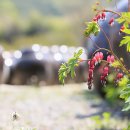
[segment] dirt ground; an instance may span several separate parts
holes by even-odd
[[[71,84],[69,85],[61,86],[39,87],[41,88],[29,86],[15,86],[1,85],[0,90],[0,130],[55,130],[94,130],[98,129],[99,124],[95,124],[95,122],[91,117],[95,116],[96,115],[100,115],[102,110],[104,110],[106,107],[103,108],[103,104],[104,104],[100,98],[93,92],[87,90],[87,86],[85,84],[81,84],[75,85],[76,84]],[[112,125],[113,130],[116,129],[120,130],[121,129],[125,127],[126,127],[127,121],[128,120],[123,120],[123,124],[120,119],[112,119],[117,121],[116,122],[115,124],[113,120],[113,127]],[[18,117],[18,119],[17,120],[13,120],[13,118],[15,111]],[[108,126],[110,122],[108,120],[107,124]]]

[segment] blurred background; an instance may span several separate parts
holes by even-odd
[[[92,6],[93,8],[92,4],[97,0],[90,0],[92,1],[84,0],[77,0],[76,2],[73,0],[69,1],[69,2],[65,0],[32,0],[23,1],[17,0],[0,0],[0,41],[1,45],[3,45],[5,49],[9,50],[13,50],[21,48],[30,46],[35,43],[37,43],[43,45],[55,45],[53,44],[60,45],[64,44],[67,45],[72,45],[76,46],[81,45],[84,40],[83,37],[84,23],[87,20],[91,19],[93,15]],[[106,4],[108,6],[113,5],[114,1],[112,2],[108,2],[104,1],[103,0],[102,5]]]
[[[53,45],[55,44],[60,45],[64,44],[69,45],[81,45],[81,44],[83,40],[83,35],[84,21],[91,16],[91,6],[90,6],[94,0],[92,1],[80,0],[82,1],[78,0],[75,2],[74,0],[67,2],[65,0],[59,1],[61,0],[36,0],[38,1],[32,0],[25,1],[15,0],[1,0],[0,3],[0,39],[1,43],[5,48],[9,50],[12,49],[12,50],[20,48],[27,47],[35,43],[37,43],[43,45]]]
[[[1,70],[3,77],[2,75],[1,83],[16,84],[27,84],[31,81],[27,81],[27,77],[34,81],[35,80],[39,80],[41,74],[38,74],[42,71],[45,76],[43,76],[43,84],[46,84],[44,80],[47,80],[47,74],[50,79],[56,74],[57,75],[55,79],[58,84],[57,74],[59,66],[62,62],[65,62],[68,58],[72,56],[74,51],[75,51],[77,46],[82,46],[84,40],[83,33],[84,27],[84,23],[86,19],[90,17],[91,8],[86,0],[80,1],[80,0],[76,2],[74,1],[69,2],[57,0],[47,0],[49,1],[41,0],[22,1],[14,0],[0,0],[0,41],[2,57],[1,58],[1,64],[3,59],[3,70]],[[31,69],[29,70],[27,69],[31,67],[33,62],[35,66],[30,68],[35,69],[33,73]],[[48,81],[48,83],[53,84],[56,82],[54,81]],[[31,75],[25,74],[28,70]],[[70,45],[69,49],[66,45]],[[37,69],[41,67],[41,71]],[[49,70],[46,69],[50,66]],[[57,46],[61,44],[63,46]],[[17,81],[19,80],[25,80],[23,81]],[[51,64],[55,62],[55,64]],[[90,10],[90,12],[87,11]]]
[[[89,1],[85,0],[77,0],[76,2],[72,0],[68,2],[65,0],[32,0],[25,1],[15,0],[0,0],[0,41],[1,49],[0,47],[1,57],[1,61],[0,59],[1,65],[1,83],[16,84],[31,84],[31,81],[41,85],[58,83],[58,70],[61,63],[67,61],[67,59],[73,55],[74,51],[81,47],[86,43],[86,39],[83,34],[85,27],[85,22],[91,20],[94,14],[93,10],[96,0]],[[77,82],[82,82],[87,80],[84,73],[82,78],[77,76]],[[81,70],[77,70],[77,73],[83,73],[85,68],[85,64],[78,68]],[[107,7],[108,6],[112,5],[115,1],[112,2],[100,2],[104,7],[106,3]],[[85,49],[83,57],[86,59],[87,50]],[[52,79],[55,81],[48,81]]]
[[[82,48],[84,51],[82,58],[87,60],[87,49],[82,47],[86,43],[86,39],[83,34],[85,27],[85,22],[91,20],[94,15],[93,8],[94,10],[94,5],[97,0],[70,0],[72,1],[61,0],[0,0],[0,85],[0,101],[2,102],[0,105],[0,113],[1,117],[0,122],[0,130],[19,130],[17,129],[25,130],[29,129],[32,130],[44,130],[85,130],[90,129],[94,130],[97,128],[104,128],[101,130],[106,130],[109,124],[113,124],[111,128],[125,128],[128,124],[128,120],[124,117],[124,124],[120,118],[119,119],[121,113],[116,113],[116,109],[111,110],[109,105],[97,95],[95,91],[88,92],[86,84],[87,76],[87,63],[82,63],[76,70],[76,78],[72,80],[68,77],[65,82],[71,84],[61,87],[58,78],[58,74],[59,66],[70,58],[74,52]],[[116,0],[109,2],[99,0],[104,7],[114,7]],[[114,104],[113,97],[110,96],[111,105]],[[115,113],[116,119],[110,115]],[[18,114],[18,120],[13,118]],[[94,119],[90,118],[94,116]],[[10,114],[13,113],[13,116]]]

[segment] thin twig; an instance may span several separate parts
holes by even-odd
[[[112,53],[114,53],[112,49],[111,43],[109,38],[108,37],[106,33],[101,26],[97,23],[103,33],[106,38],[110,49]]]
[[[93,57],[95,53],[101,50],[104,50],[112,54],[113,53],[109,50],[105,48],[100,48],[98,49],[93,53],[92,57]]]
[[[114,11],[106,9],[102,10],[105,12],[109,12],[117,15],[121,17],[121,13],[119,12]]]

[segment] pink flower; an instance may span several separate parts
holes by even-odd
[[[113,55],[108,55],[107,58],[107,62],[109,63],[113,63],[115,59]]]
[[[108,23],[111,27],[112,26],[114,25],[114,18],[111,18]]]
[[[94,60],[95,64],[99,63],[103,58],[103,53],[101,52],[97,52],[93,58],[92,60]]]
[[[96,17],[92,19],[94,20],[92,21],[97,22],[98,21]]]
[[[102,12],[101,17],[104,21],[105,20],[106,16],[105,12]]]
[[[121,34],[124,30],[125,28],[126,27],[122,25],[120,29],[119,34]]]
[[[91,77],[92,79],[93,75],[93,69],[89,69],[89,77]]]
[[[106,79],[108,75],[109,71],[109,67],[107,66],[103,68],[103,72],[100,78],[102,84],[105,85],[106,83]]]
[[[98,21],[99,19],[100,21],[101,16],[99,13],[96,17]]]
[[[92,59],[88,61],[89,69],[88,73],[88,77],[87,82],[88,80],[87,85],[88,83],[88,88],[91,89],[93,81],[93,72],[96,64],[100,62],[103,58],[103,53],[101,52],[97,52]]]
[[[122,73],[118,73],[116,77],[118,81],[119,80],[122,78],[123,78],[123,74]]]
[[[115,83],[117,84],[123,77],[124,76],[123,73],[118,73],[116,76]]]
[[[94,60],[90,60],[88,63],[89,67],[88,76],[87,82],[88,80],[87,85],[88,83],[88,89],[91,89],[93,80],[93,73],[95,66],[95,61]]]

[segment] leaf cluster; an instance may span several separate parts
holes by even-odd
[[[118,83],[119,87],[124,87],[122,88],[126,87],[129,81],[128,77],[126,76],[124,76]]]
[[[127,46],[127,51],[130,52],[130,36],[127,36],[123,37],[123,38],[120,43],[120,46],[125,45]],[[129,28],[129,32],[130,34],[130,30]],[[128,30],[128,29],[127,28],[127,30]]]
[[[118,23],[122,24],[123,22],[125,29],[123,30],[123,34],[124,33],[126,34],[121,41],[119,46],[127,45],[126,46],[127,52],[130,52],[130,31],[129,26],[130,16],[130,12],[126,12],[122,13],[120,18],[117,19]],[[125,105],[123,109],[123,111],[127,111],[130,110],[130,84],[128,84],[129,80],[127,77],[125,77],[119,82],[119,86],[122,87],[126,87],[121,91],[120,98],[121,98],[125,100]]]
[[[115,20],[117,21],[117,22],[124,25],[125,29],[124,28],[123,33],[124,33],[128,36],[124,36],[120,43],[120,46],[126,45],[128,53],[129,51],[130,53],[130,35],[129,37],[130,33],[130,29],[127,28],[129,28],[130,20],[130,12],[122,12],[121,15],[122,16]]]
[[[127,111],[130,110],[130,84],[128,84],[127,85],[128,81],[130,80],[125,81],[127,80],[125,78],[124,84],[126,84],[127,84],[126,86],[121,92],[120,97],[121,98],[125,100],[125,104],[126,104],[123,109],[123,111]],[[127,83],[126,83],[126,82],[127,82]]]
[[[120,62],[117,60],[116,60],[110,65],[115,68],[120,68],[121,66]]]
[[[96,36],[100,31],[100,29],[97,23],[93,21],[91,22],[87,22],[87,24],[86,22],[87,26],[84,33],[86,37],[91,36],[89,35],[94,34]]]
[[[128,27],[130,22],[130,12],[122,12],[120,17],[116,19],[117,22],[121,24],[124,24],[125,27]]]
[[[77,67],[79,65],[80,57],[83,52],[83,51],[81,48],[79,51],[74,53],[73,57],[68,60],[69,61],[65,63],[61,63],[63,64],[61,65],[58,73],[59,77],[59,80],[63,85],[65,81],[65,79],[70,72],[72,78],[74,78],[76,76],[75,71],[75,67]]]

